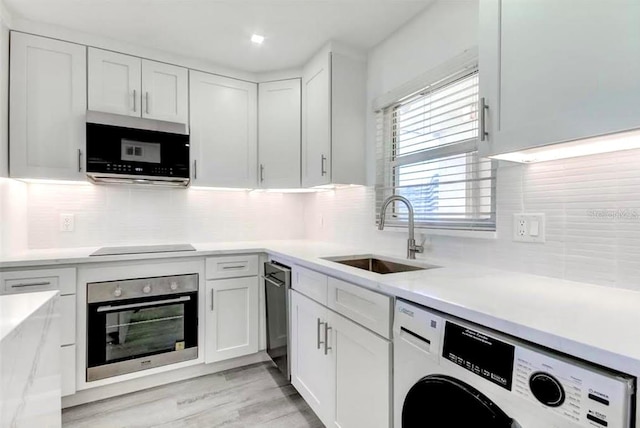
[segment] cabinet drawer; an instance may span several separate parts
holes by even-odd
[[[258,265],[258,255],[238,255],[234,256],[212,257],[206,259],[206,279],[214,279],[240,277],[251,276],[257,276],[259,272]]]
[[[74,394],[76,391],[76,345],[70,345],[61,347],[61,395],[66,396]]]
[[[65,295],[76,294],[76,268],[61,268],[59,269],[48,269],[21,271],[0,272],[0,276],[2,281],[0,292],[6,294],[56,290],[60,290],[60,295]]]
[[[328,307],[337,312],[386,338],[390,338],[391,328],[391,319],[392,301],[391,297],[371,291],[353,284],[333,278],[328,278]]]
[[[61,328],[61,346],[75,344],[76,334],[76,295],[66,295],[60,297]]]
[[[292,287],[304,295],[326,306],[327,304],[327,287],[328,277],[323,274],[304,268],[297,266],[292,267],[293,275]]]

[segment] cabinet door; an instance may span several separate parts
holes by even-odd
[[[142,60],[142,116],[146,118],[173,122],[188,123],[188,72],[185,68],[147,60]]]
[[[300,175],[301,125],[301,84],[300,79],[279,81],[259,84],[259,133],[259,185],[263,188],[300,188]]]
[[[335,380],[333,374],[331,349],[325,355],[325,329],[328,313],[327,309],[293,290],[291,290],[291,350],[291,381],[293,385],[318,416],[325,424],[332,419],[334,402]]]
[[[334,362],[335,394],[335,409],[329,426],[340,428],[348,428],[371,427],[388,428],[391,423],[391,413],[390,409],[391,395],[391,342],[329,310],[329,341],[331,345]]]
[[[257,84],[194,71],[190,71],[190,117],[191,153],[194,163],[192,169],[193,184],[199,186],[255,188],[257,184]]]
[[[259,301],[258,292],[259,282],[258,277],[238,278],[207,281],[205,340],[206,344],[205,361],[209,363],[251,354],[258,352],[258,327]]]
[[[303,73],[302,90],[302,187],[308,187],[329,184],[331,175],[331,94],[331,54],[323,52],[312,60],[305,68]]]
[[[141,59],[139,58],[89,47],[88,72],[88,98],[89,110],[140,117],[142,113],[141,96]]]
[[[640,3],[634,0],[620,0],[584,3],[580,0],[543,0],[529,1],[507,0],[482,0],[480,7],[480,92],[488,104],[487,119],[488,141],[479,144],[483,156],[615,132],[640,127],[640,26],[637,19],[640,14]]]
[[[34,178],[84,180],[86,92],[86,48],[80,45],[14,32],[11,36],[10,90],[10,176],[16,178]]]

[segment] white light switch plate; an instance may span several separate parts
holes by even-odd
[[[74,229],[75,223],[73,214],[60,214],[60,231],[65,232],[72,232]]]
[[[545,215],[542,213],[537,213],[535,214],[514,214],[513,223],[513,241],[520,242],[538,243],[545,242]]]

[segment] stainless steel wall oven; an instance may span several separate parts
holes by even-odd
[[[198,358],[198,274],[180,275],[87,283],[87,382]]]

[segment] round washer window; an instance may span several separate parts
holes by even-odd
[[[502,411],[499,407],[483,394],[469,385],[457,379],[443,375],[429,375],[417,382],[409,391],[404,401],[402,413],[402,428],[511,428],[519,425]]]

